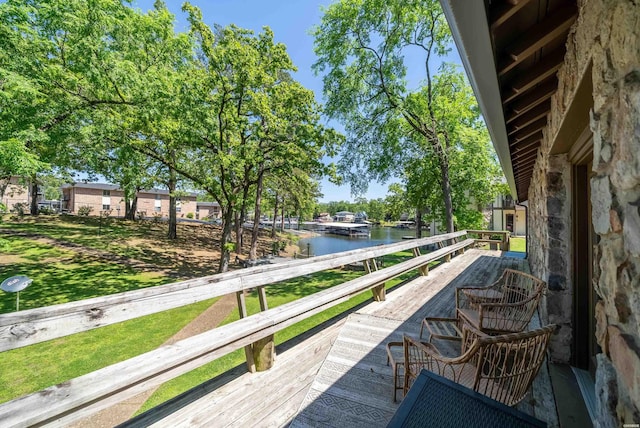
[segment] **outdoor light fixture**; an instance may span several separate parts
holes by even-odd
[[[19,292],[25,289],[34,281],[26,276],[20,275],[7,278],[0,285],[1,289],[6,292],[16,292],[16,311],[19,311]]]

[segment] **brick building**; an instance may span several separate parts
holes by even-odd
[[[111,210],[110,216],[123,216],[125,212],[125,203],[124,192],[115,185],[100,183],[77,183],[75,184],[62,186],[63,198],[63,211],[77,214],[80,207],[87,206],[92,208],[90,215],[98,215],[102,211]],[[160,189],[151,189],[138,191],[137,212],[149,217],[156,215],[168,217],[169,213],[169,191]],[[188,213],[196,214],[196,193],[190,193],[185,196],[180,196],[176,204],[177,216],[185,218]]]
[[[8,210],[13,210],[13,206],[18,203],[23,203],[30,204],[30,199],[29,186],[18,177],[13,176],[8,179],[8,182],[0,182],[0,186],[4,186],[6,184],[0,203],[4,204]]]

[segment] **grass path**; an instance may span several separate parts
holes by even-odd
[[[222,297],[174,335],[166,341],[163,345],[169,345],[186,338],[191,337],[209,330],[218,326],[237,306],[236,295],[230,294]],[[96,428],[109,428],[125,422],[135,415],[136,413],[158,388],[158,387],[148,390],[131,398],[99,412],[88,418],[81,420],[71,426],[74,428],[83,428],[89,426]]]

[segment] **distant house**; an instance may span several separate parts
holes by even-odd
[[[6,185],[0,202],[5,205],[8,210],[12,210],[14,205],[18,203],[30,203],[30,196],[29,187],[25,184],[22,183],[20,178],[16,176],[13,176],[8,179],[8,182],[4,180],[0,181],[0,186]]]
[[[75,185],[62,185],[63,199],[63,210],[72,213],[77,213],[80,207],[87,206],[92,208],[91,215],[99,215],[101,211],[111,211],[109,216],[122,216],[125,212],[125,202],[124,193],[117,185],[101,183],[76,183]],[[150,189],[138,191],[137,211],[145,216],[151,216],[155,213],[167,218],[169,214],[169,190],[157,189]],[[187,213],[196,213],[196,193],[191,193],[177,198],[176,209],[178,217],[184,217]]]
[[[498,195],[495,200],[491,205],[491,218],[489,226],[489,230],[509,230],[513,235],[525,236],[527,232],[526,227],[526,211],[524,206],[518,205],[515,204],[513,198],[509,195]]]
[[[368,216],[366,212],[362,211],[355,214],[354,218],[354,222],[357,223],[363,223],[368,220]]]
[[[336,213],[335,217],[335,221],[342,222],[353,222],[355,218],[355,216],[353,212],[345,211],[341,211]]]
[[[197,202],[196,205],[196,211],[195,211],[197,219],[212,218],[221,218],[221,205],[217,202]]]

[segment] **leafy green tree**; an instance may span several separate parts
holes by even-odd
[[[283,45],[274,42],[272,32],[267,28],[256,36],[250,31],[233,26],[212,29],[203,23],[200,11],[187,3],[183,8],[188,12],[192,38],[196,43],[194,55],[186,61],[187,67],[174,87],[179,88],[174,104],[170,104],[163,113],[174,126],[164,126],[161,132],[149,125],[147,139],[141,140],[140,150],[168,165],[220,202],[223,213],[223,226],[219,272],[227,270],[232,249],[239,246],[232,241],[232,225],[235,221],[237,241],[241,236],[241,226],[250,203],[259,199],[265,178],[270,175],[277,176],[291,173],[295,166],[315,168],[319,163],[327,137],[336,134],[319,126],[319,114],[311,93],[290,78],[289,73],[295,69]],[[146,143],[159,136],[169,150],[173,149],[184,155],[172,163],[168,151],[159,152],[156,146]],[[153,117],[149,120],[155,123],[158,119]]]
[[[367,212],[370,221],[381,221],[385,219],[385,215],[386,211],[384,202],[384,198],[379,198],[375,199],[372,199],[368,201],[366,212]]]
[[[433,75],[431,60],[447,52],[451,39],[438,2],[427,0],[377,2],[373,0],[344,0],[329,6],[316,32],[316,52],[321,56],[315,67],[318,72],[325,72],[325,92],[329,98],[328,111],[335,117],[344,120],[350,137],[343,147],[341,170],[356,188],[371,178],[383,180],[395,175],[401,178],[405,186],[403,211],[415,210],[417,222],[424,217],[444,223],[448,232],[457,227],[479,226],[483,218],[479,208],[494,196],[501,174],[476,102],[466,78],[455,66],[444,64]],[[404,59],[410,55],[423,57],[423,81],[417,89],[410,90],[406,78],[408,65]],[[400,205],[399,189],[394,189],[390,198]]]
[[[137,12],[121,3],[106,0],[90,1],[79,0],[23,1],[10,0],[0,5],[0,48],[1,53],[0,81],[9,83],[2,85],[0,117],[4,125],[0,135],[0,142],[13,138],[22,141],[27,149],[43,163],[60,167],[68,166],[79,154],[74,143],[84,141],[84,125],[90,122],[89,114],[93,111],[132,104],[127,90],[131,83],[129,70],[125,63],[128,43],[123,43],[123,35],[135,19]],[[37,172],[31,176],[32,186],[38,185]],[[32,213],[38,213],[35,198],[32,202]]]
[[[156,2],[154,9],[145,14],[128,6],[126,2],[106,0],[38,0],[28,1],[10,0],[0,5],[0,117],[4,125],[0,131],[0,142],[16,138],[44,165],[74,168],[88,164],[84,156],[97,156],[91,132],[105,128],[116,130],[118,143],[125,141],[119,134],[127,132],[135,134],[130,118],[135,117],[135,108],[151,97],[162,97],[165,92],[149,90],[156,88],[151,84],[164,81],[160,66],[166,63],[166,56],[173,51],[174,45],[166,42],[177,38],[173,30],[173,18],[162,2]],[[32,184],[36,185],[38,170],[32,174]],[[33,200],[31,208],[37,208]]]
[[[375,0],[342,0],[331,5],[326,9],[320,25],[314,31],[316,52],[319,58],[314,66],[317,73],[324,73],[324,92],[328,99],[327,114],[343,122],[349,135],[342,151],[341,171],[352,184],[362,189],[371,178],[383,181],[402,171],[404,149],[409,144],[424,145],[423,152],[435,159],[438,170],[447,230],[452,231],[454,226],[449,154],[451,143],[446,124],[441,123],[439,108],[433,101],[432,60],[447,53],[451,40],[448,27],[437,0],[390,0],[383,2]],[[406,80],[407,70],[405,59],[409,55],[423,57],[425,83],[416,90],[410,90]]]
[[[404,186],[399,183],[393,183],[389,185],[387,197],[384,200],[386,211],[389,217],[388,220],[399,220],[402,214],[407,213],[411,210],[412,205],[408,203],[407,192]]]

